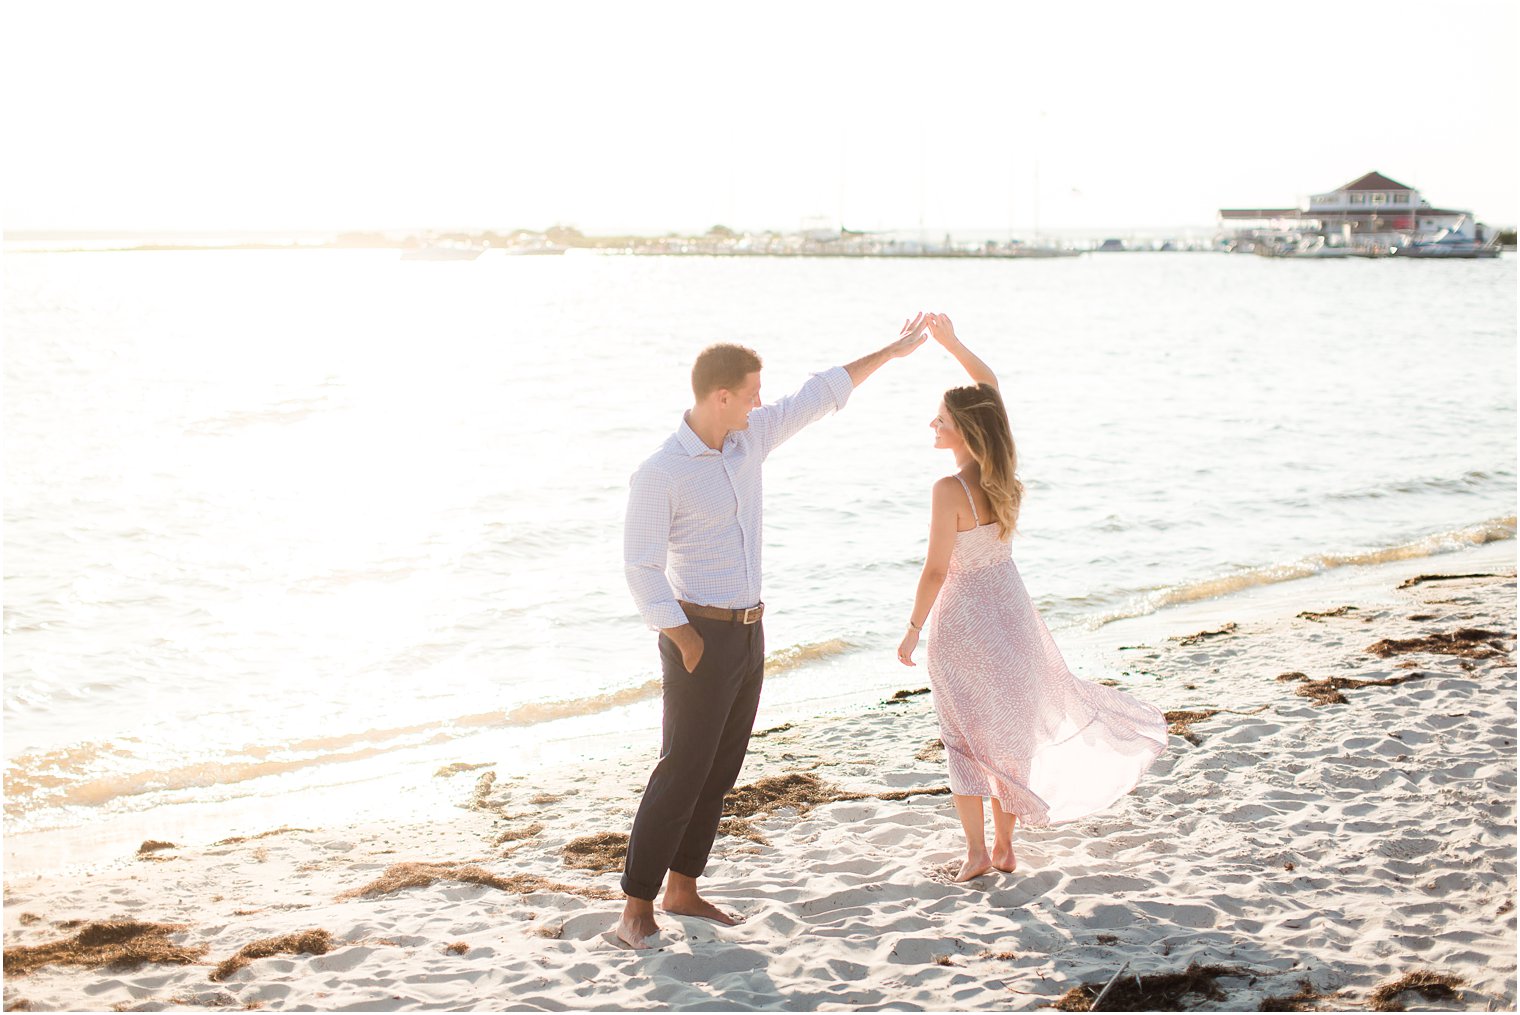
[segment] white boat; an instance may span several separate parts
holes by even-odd
[[[1383,252],[1370,245],[1353,246],[1342,243],[1331,244],[1324,235],[1290,233],[1258,238],[1254,250],[1259,256],[1314,259],[1383,256]]]
[[[568,247],[552,244],[529,246],[514,246],[504,248],[504,252],[510,255],[523,256],[563,255]]]
[[[1287,256],[1305,258],[1340,258],[1364,255],[1355,248],[1343,245],[1333,245],[1327,242],[1326,236],[1316,235],[1308,238],[1295,249],[1287,253]]]
[[[1489,240],[1485,242],[1448,230],[1444,230],[1428,240],[1415,240],[1400,246],[1396,252],[1397,256],[1419,258],[1442,258],[1469,259],[1498,257],[1500,252],[1497,233]]]
[[[402,260],[419,260],[440,261],[473,260],[479,257],[486,248],[473,246],[453,244],[430,244],[428,245],[404,249],[401,256]]]

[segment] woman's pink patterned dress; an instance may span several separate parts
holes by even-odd
[[[947,757],[951,791],[960,795],[991,797],[1023,824],[1034,826],[1068,822],[1102,810],[1130,791],[1167,744],[1168,730],[1162,711],[1122,691],[1079,679],[1070,672],[1030,598],[1011,556],[1011,546],[998,538],[995,521],[958,534],[928,631],[927,665]]]

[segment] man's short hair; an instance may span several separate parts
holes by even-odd
[[[698,355],[692,370],[692,387],[698,402],[717,389],[737,390],[749,374],[762,370],[762,361],[754,350],[737,344],[721,343],[709,346]]]

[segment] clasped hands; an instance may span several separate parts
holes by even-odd
[[[951,320],[947,315],[921,312],[916,317],[905,321],[898,339],[888,348],[894,358],[904,357],[916,350],[931,336],[940,344],[948,349],[958,343]]]

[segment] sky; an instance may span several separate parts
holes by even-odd
[[[6,230],[312,230],[574,226],[590,233],[796,228],[813,220],[859,229],[1012,232],[1211,225],[1220,207],[1289,206],[1375,170],[1417,189],[1436,206],[1470,209],[1495,226],[1517,222],[1517,18],[1514,0],[1149,3],[535,3],[95,2],[8,0],[0,30],[0,225]]]

